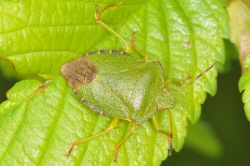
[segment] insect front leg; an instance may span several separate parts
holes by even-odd
[[[66,156],[68,157],[72,154],[71,153],[76,145],[81,144],[85,142],[89,141],[103,135],[108,133],[109,132],[114,129],[115,125],[117,124],[119,120],[118,118],[114,118],[107,129],[103,132],[100,133],[84,139],[82,140],[77,141],[73,142]]]
[[[191,78],[190,76],[187,77],[181,80],[180,81],[173,78],[169,78],[165,81],[166,87],[165,85],[165,90],[169,91],[168,90],[168,85],[171,84],[171,83],[177,85],[175,86],[180,86],[184,84],[187,80]]]
[[[170,110],[167,110],[168,114],[169,114],[170,124],[170,131],[168,132],[164,130],[161,129],[155,117],[156,116],[152,116],[152,118],[154,126],[158,132],[160,132],[166,135],[167,135],[169,143],[169,156],[173,155],[172,154],[173,149],[172,140],[172,118]]]
[[[168,78],[166,81],[166,85],[170,84],[171,83],[176,84],[174,85],[180,86],[186,82],[186,81],[192,77],[189,76],[179,81],[173,78]]]

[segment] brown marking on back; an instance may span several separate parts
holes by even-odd
[[[63,75],[68,81],[71,87],[74,89],[80,86],[91,82],[94,80],[95,80],[96,76],[98,73],[98,71],[94,65],[86,56],[82,56],[82,57],[76,59],[64,64],[61,68],[61,72]]]

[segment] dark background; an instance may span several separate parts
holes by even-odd
[[[250,165],[250,125],[246,118],[243,108],[242,97],[238,89],[238,81],[241,75],[240,71],[241,71],[239,64],[235,60],[231,67],[231,72],[226,74],[220,74],[218,77],[218,89],[217,93],[214,97],[208,96],[202,110],[202,119],[211,125],[217,135],[221,141],[223,145],[223,153],[221,157],[217,159],[213,159],[206,157],[191,149],[189,149],[186,145],[179,153],[175,153],[164,162],[162,164],[163,166],[167,165],[176,166],[194,166],[198,165],[207,166],[219,166],[223,165],[232,166],[245,166]],[[0,103],[6,99],[5,95],[6,91],[12,87],[15,81],[11,80],[4,80],[0,72]]]
[[[240,66],[238,62],[234,61],[231,67],[231,72],[226,74],[220,74],[218,77],[218,83],[217,94],[212,97],[208,95],[206,101],[202,107],[202,119],[208,123],[212,126],[223,145],[223,151],[222,156],[217,159],[210,159],[190,149],[186,145],[179,153],[175,153],[164,162],[162,164],[163,166],[167,165],[176,166],[194,166],[198,165],[207,166],[250,166],[250,125],[245,115],[244,108],[242,101],[242,95],[238,89],[238,82],[241,75],[241,71]]]

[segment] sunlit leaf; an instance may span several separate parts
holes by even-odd
[[[100,49],[124,49],[124,44],[95,22],[94,15],[94,4],[98,4],[101,11],[110,5],[114,5],[101,15],[101,19],[115,30],[130,43],[132,32],[136,32],[135,39],[135,45],[146,53],[149,60],[158,60],[162,63],[166,78],[173,78],[180,80],[189,76],[193,78],[204,70],[214,62],[223,63],[225,58],[222,37],[227,37],[226,12],[224,8],[224,1],[213,0],[208,3],[203,0],[181,0],[177,1],[169,0],[146,1],[142,0],[120,2],[112,0],[102,1],[47,1],[32,1],[24,0],[16,2],[4,0],[0,2],[0,56],[9,60],[18,73],[26,75],[34,74],[44,79],[31,79],[20,81],[8,92],[8,100],[0,104],[0,136],[1,140],[0,149],[0,164],[15,165],[21,164],[30,165],[158,165],[167,158],[169,145],[166,135],[156,132],[150,120],[138,127],[133,136],[121,147],[117,163],[113,163],[114,150],[115,146],[130,130],[130,122],[123,121],[119,122],[115,130],[104,136],[76,147],[69,158],[65,156],[72,142],[106,130],[112,118],[101,116],[93,112],[77,99],[66,81],[62,77],[59,71],[62,64],[87,52]],[[189,88],[177,96],[177,106],[172,110],[173,132],[173,144],[176,152],[182,148],[186,134],[187,117],[194,123],[198,120],[201,110],[201,105],[206,97],[206,93],[215,94],[216,90],[216,68],[213,68]],[[157,116],[163,129],[169,131],[169,115],[164,111],[157,114]],[[177,92],[181,87],[169,85],[170,92]]]

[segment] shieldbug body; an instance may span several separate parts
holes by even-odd
[[[117,145],[115,149],[115,154],[114,161],[117,161],[117,155],[121,146],[134,132],[137,127],[151,118],[155,127],[158,131],[168,136],[170,146],[169,151],[170,155],[172,151],[172,129],[168,132],[161,129],[160,128],[154,115],[159,111],[167,109],[171,120],[170,110],[175,107],[175,96],[184,90],[206,72],[214,66],[214,64],[212,65],[200,74],[192,81],[178,92],[173,95],[166,87],[166,80],[164,76],[162,65],[159,61],[152,61],[134,56],[130,55],[130,48],[125,40],[99,19],[98,6],[96,5],[96,9],[95,18],[97,23],[109,31],[124,42],[126,47],[125,51],[113,50],[101,50],[85,54],[81,57],[62,65],[61,72],[67,80],[78,98],[93,111],[100,114],[100,115],[112,117],[114,118],[106,130],[98,134],[82,140],[73,142],[67,155],[69,156],[76,145],[80,144],[110,132],[116,125],[120,119],[132,123],[132,127],[129,134],[122,139]],[[134,46],[134,36],[132,39],[132,48],[133,48],[140,53],[142,52]]]

